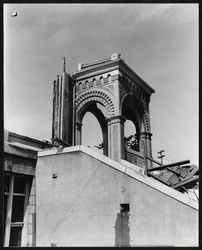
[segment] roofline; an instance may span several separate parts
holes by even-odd
[[[99,61],[98,63],[94,63],[90,64],[88,64],[92,66],[82,68],[80,71],[77,71],[71,74],[75,77],[78,78],[79,78],[86,75],[87,74],[94,73],[95,69],[98,70],[104,70],[102,71],[108,70],[109,64],[111,67],[115,67],[118,68],[120,59],[115,59],[117,60],[105,60],[107,61],[102,60],[102,62]]]
[[[147,92],[151,95],[153,93],[155,93],[155,90],[146,83],[140,76],[135,73],[133,69],[132,69],[125,63],[123,59],[119,58],[115,60],[113,60],[107,59],[90,64],[91,63],[87,64],[86,68],[84,63],[84,68],[81,68],[81,70],[73,73],[72,75],[75,79],[79,81],[92,76],[97,74],[97,72],[95,74],[95,70],[98,71],[100,74],[105,73],[109,71],[118,69],[120,72],[125,74],[134,81]]]
[[[166,195],[175,199],[184,204],[197,210],[198,210],[198,203],[194,200],[182,193],[172,188],[167,186],[164,184],[153,179],[152,178],[137,172],[122,161],[122,163],[115,161],[106,156],[96,152],[82,145],[78,145],[80,146],[65,147],[67,148],[59,149],[55,149],[49,150],[49,149],[38,152],[38,157],[42,157],[61,154],[69,153],[74,152],[82,152],[108,165],[113,168],[114,168],[131,177],[153,188]]]
[[[5,133],[8,133],[8,138],[8,142],[12,142],[13,141],[9,141],[9,136],[12,136],[16,138],[22,139],[29,142],[38,143],[39,145],[43,147],[48,146],[50,146],[50,144],[46,142],[38,140],[39,139],[36,139],[26,136],[15,133],[5,129]],[[3,139],[6,141],[7,141],[7,140]],[[22,142],[21,144],[23,144]],[[5,136],[4,137],[5,139]]]
[[[120,60],[120,65],[121,65],[127,69],[125,70],[128,70],[132,75],[132,77],[131,78],[136,80],[140,82],[136,82],[141,84],[140,86],[144,88],[146,90],[150,92],[150,94],[155,93],[155,90],[146,83],[139,75],[135,73],[136,72],[127,65],[129,64],[127,64],[122,60]],[[141,85],[144,84],[143,86]]]

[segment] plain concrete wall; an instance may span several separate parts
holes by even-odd
[[[125,203],[130,203],[129,222],[129,230],[130,246],[174,245],[175,246],[198,246],[198,211],[179,201],[115,169],[81,152],[73,152],[64,154],[41,157],[38,160],[36,170],[36,246],[50,246],[52,242],[60,246],[115,246],[115,242],[117,234],[117,218],[120,211],[120,204]],[[52,174],[57,174],[57,178],[52,178]]]

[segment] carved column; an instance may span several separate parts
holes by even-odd
[[[150,160],[146,159],[146,156],[151,157],[152,157],[152,153],[151,138],[152,134],[148,132],[142,132],[140,135],[140,152],[144,154],[145,156],[146,169],[148,169],[152,168],[152,162]]]
[[[81,141],[82,135],[81,128],[83,124],[77,121],[78,122],[75,122],[76,129],[75,134],[75,138],[76,136],[75,141],[75,145],[81,145]]]
[[[112,159],[117,160],[115,161],[120,161],[121,158],[125,159],[125,154],[124,135],[124,126],[125,118],[122,116],[112,116],[114,117],[107,118],[108,124],[108,156]]]

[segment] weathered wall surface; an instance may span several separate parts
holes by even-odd
[[[198,211],[179,201],[113,168],[81,152],[70,153],[43,157],[39,157],[36,170],[36,246],[51,246],[51,244],[59,246],[116,246],[122,237],[122,244],[133,246],[150,246],[163,245],[186,246],[198,246]],[[128,214],[120,214],[120,206],[122,203],[130,203],[130,210]],[[53,174],[57,174],[57,178],[52,178]]]

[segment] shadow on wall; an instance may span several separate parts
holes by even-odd
[[[115,247],[129,247],[130,245],[130,239],[129,230],[130,232],[129,225],[129,216],[128,212],[121,212],[117,214],[117,216],[115,226]]]

